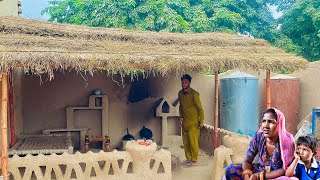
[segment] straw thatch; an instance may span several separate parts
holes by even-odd
[[[292,71],[306,67],[307,63],[305,59],[289,54],[278,48],[273,47],[265,40],[251,38],[221,33],[182,34],[176,33],[163,33],[140,31],[133,31],[118,29],[95,28],[91,27],[66,24],[44,22],[11,17],[1,17],[0,22],[0,71],[6,71],[11,68],[20,67],[27,69],[31,69],[37,72],[45,72],[52,73],[52,69],[73,69],[91,72],[102,69],[112,73],[122,73],[134,70],[140,70],[146,73],[153,73],[164,75],[172,72],[179,73],[191,71],[196,71],[211,70],[215,67],[227,69],[241,68],[257,70],[264,69],[269,69],[273,71],[284,70],[288,70]]]

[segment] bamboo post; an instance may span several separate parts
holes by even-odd
[[[266,107],[267,109],[271,108],[271,95],[270,80],[270,70],[267,70],[266,75]]]
[[[10,143],[11,147],[15,145],[16,141],[15,132],[14,113],[14,109],[13,94],[13,73],[11,68],[9,78],[9,103],[10,119]]]
[[[215,80],[214,97],[214,148],[215,150],[218,146],[218,68],[215,68]]]
[[[7,73],[2,73],[1,84],[2,82],[2,96],[1,100],[2,105],[1,110],[1,133],[2,139],[1,137],[2,148],[1,159],[2,165],[1,163],[2,172],[2,176],[4,176],[4,180],[8,180],[8,146],[7,127],[7,118],[8,114],[7,110],[8,106],[8,77]]]

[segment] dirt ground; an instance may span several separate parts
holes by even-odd
[[[181,164],[185,159],[184,151],[182,148],[178,147],[171,147],[167,150],[170,150],[172,154],[172,174],[173,180],[200,180],[198,179],[205,180],[211,180],[212,178],[212,174],[213,158],[214,157],[209,155],[204,152],[200,151],[199,154],[197,165],[194,167],[188,168],[184,168]]]

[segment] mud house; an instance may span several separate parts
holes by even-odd
[[[12,17],[0,17],[0,69],[2,73],[2,141],[3,147],[11,148],[15,143],[29,135],[43,136],[47,134],[59,132],[71,134],[70,138],[75,150],[80,150],[84,143],[84,135],[88,129],[90,134],[98,136],[109,135],[111,142],[110,147],[111,151],[121,146],[122,137],[126,134],[126,128],[138,139],[141,128],[145,126],[152,130],[155,142],[161,145],[163,134],[163,120],[155,115],[156,104],[163,99],[162,107],[163,113],[172,113],[166,121],[167,128],[166,133],[179,136],[179,129],[174,121],[177,95],[179,88],[179,77],[184,73],[192,73],[195,78],[193,86],[197,87],[202,97],[202,101],[206,114],[205,124],[214,124],[217,120],[217,92],[214,87],[218,76],[204,76],[200,74],[211,70],[217,74],[219,69],[247,69],[272,71],[288,70],[292,71],[307,67],[307,61],[272,46],[264,40],[220,33],[182,34],[133,31],[118,29],[108,29],[56,23],[43,22]],[[9,157],[9,171],[14,174],[19,174],[15,169],[22,166],[28,161],[40,156],[28,156],[24,157]],[[85,160],[91,156],[78,153],[74,155],[59,155],[61,162],[55,161],[50,168],[67,163],[62,160],[78,156]],[[156,151],[160,155],[155,154],[156,164],[166,164],[170,158],[166,151]],[[66,165],[68,170],[60,175],[55,169],[56,176],[64,177],[66,172],[71,173],[79,161],[72,165]],[[29,169],[23,176],[31,175],[42,176],[36,173],[41,170]],[[124,163],[133,162],[133,169],[138,166],[134,159],[126,160],[127,154],[123,154]],[[90,176],[90,172],[81,172],[76,170],[77,178]],[[122,174],[121,167],[115,174],[130,177],[124,169]],[[7,149],[2,149],[4,163],[6,163]],[[7,171],[6,164],[1,164],[3,172]],[[11,120],[6,110],[8,106],[12,118]],[[97,169],[96,176],[103,177],[103,172],[99,174]],[[168,166],[163,165],[165,170],[169,173]],[[13,100],[8,101],[7,97],[13,96]],[[101,93],[91,94],[98,89]],[[6,80],[13,81],[12,86]],[[48,177],[46,170],[43,177]],[[11,96],[10,89],[14,89]],[[101,158],[97,152],[97,159]],[[142,95],[135,92],[144,92]],[[3,119],[8,119],[8,124]],[[157,173],[156,169],[151,173]],[[135,172],[142,172],[136,169]],[[52,156],[43,156],[47,158]]]

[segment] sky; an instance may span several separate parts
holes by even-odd
[[[276,19],[282,16],[284,14],[281,12],[277,12],[276,8],[277,10],[277,6],[269,6],[269,8],[274,18]]]
[[[27,18],[42,20],[48,20],[50,16],[46,14],[45,15],[41,15],[41,11],[47,7],[49,6],[48,0],[21,0],[22,6],[22,17]],[[283,15],[282,14],[281,12],[277,12],[276,10],[276,6],[269,6],[274,18],[278,18]]]
[[[50,16],[48,15],[41,15],[41,11],[47,7],[49,6],[48,0],[21,0],[22,13],[22,17],[27,18],[42,20],[48,20]]]

